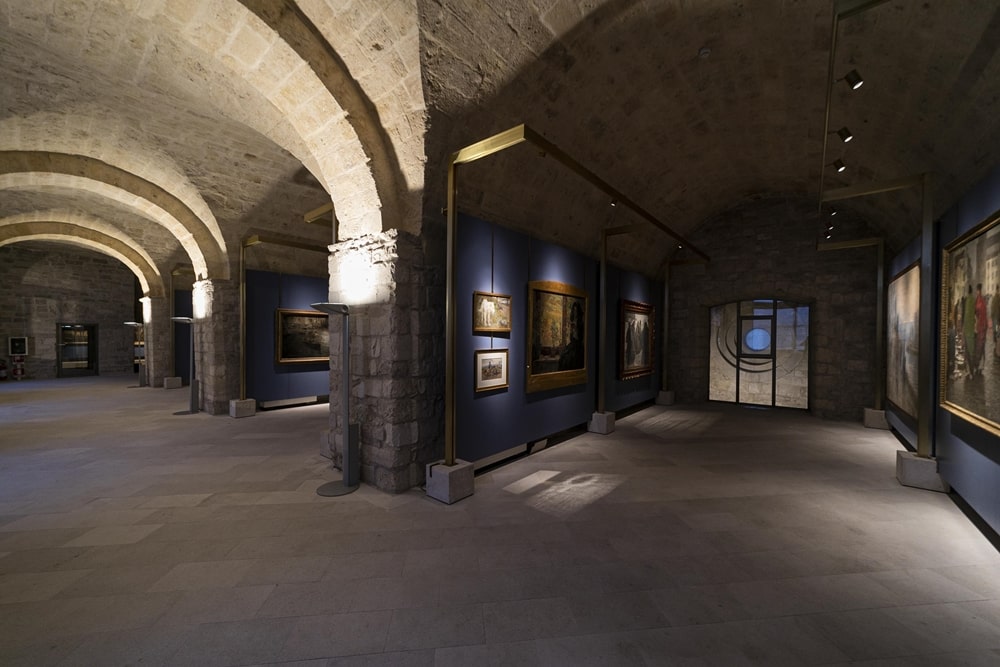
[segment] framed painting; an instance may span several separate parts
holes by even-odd
[[[1000,435],[1000,302],[1000,218],[994,218],[984,223],[945,248],[943,255],[940,334],[941,338],[941,360],[940,404],[947,410]]]
[[[913,264],[890,281],[887,292],[887,319],[886,398],[896,407],[909,416],[916,418],[918,413],[918,374],[920,291],[920,264]]]
[[[275,342],[277,363],[283,364],[326,362],[329,358],[329,340],[328,315],[321,312],[310,310],[276,309],[276,333]]]
[[[651,374],[653,370],[654,342],[654,308],[649,304],[626,300],[622,300],[621,305],[620,324],[619,377],[623,380],[631,379]]]
[[[473,294],[473,333],[511,333],[511,296],[502,294],[476,291]]]
[[[563,283],[548,281],[533,281],[528,284],[527,372],[526,389],[528,393],[585,383],[587,379],[587,297],[585,291]]]
[[[505,348],[495,350],[476,350],[474,363],[475,377],[475,392],[490,391],[509,387],[508,378],[508,371],[509,351]]]

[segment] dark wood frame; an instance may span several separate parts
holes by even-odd
[[[940,337],[939,404],[946,410],[995,434],[1000,436],[1000,406],[995,407],[996,414],[980,414],[973,408],[951,399],[949,390],[954,384],[951,373],[958,371],[956,354],[952,357],[952,350],[957,350],[958,336],[964,336],[963,330],[957,327],[954,294],[967,294],[967,285],[972,285],[974,297],[976,282],[986,282],[982,275],[969,276],[968,257],[975,244],[985,243],[988,233],[1000,234],[1000,215],[986,220],[944,248],[942,255],[941,305],[939,327]],[[966,282],[956,290],[952,282],[963,258],[965,261],[962,268]],[[951,339],[952,325],[955,325],[955,345],[953,349]],[[983,284],[983,294],[990,294],[989,285]],[[965,363],[968,364],[968,351],[965,350]],[[1000,378],[994,377],[994,383],[1000,384]],[[987,303],[987,316],[991,307]],[[989,345],[983,351],[988,354]],[[988,329],[987,335],[992,336]],[[990,364],[992,360],[983,363]],[[994,387],[995,392],[1000,387]]]
[[[308,310],[284,309],[278,308],[275,312],[275,359],[278,364],[291,364],[324,362],[329,360],[329,340],[328,315],[318,311]],[[325,340],[319,340],[319,349],[314,352],[310,350],[298,349],[294,345],[297,341],[285,336],[306,335],[306,323],[314,321],[318,324],[325,335]]]
[[[551,281],[531,281],[528,286],[527,355],[526,392],[530,393],[586,383],[588,376],[587,366],[588,352],[587,335],[588,327],[587,310],[588,303],[587,293],[583,290],[563,283]],[[575,305],[578,310],[577,331],[579,344],[573,345],[560,343],[558,350],[548,345],[547,358],[543,358],[545,348],[541,346],[540,332],[536,331],[540,322],[536,322],[536,318],[544,317],[546,313],[536,312],[536,302],[545,296],[557,298],[558,315],[551,325],[556,327],[561,341],[572,332],[567,329],[572,323],[566,321],[567,315],[571,316]],[[569,368],[558,368],[567,363],[571,364]],[[551,368],[555,361],[556,369]]]
[[[489,292],[477,291],[473,291],[472,316],[472,327],[473,333],[510,333],[511,329],[512,307],[512,297],[509,295]],[[477,314],[480,304],[486,300],[493,300],[495,304],[505,311],[505,316],[506,326],[489,326],[477,325]]]
[[[483,349],[474,351],[474,387],[476,392],[485,392],[509,388],[509,349]],[[486,357],[495,357],[502,361],[501,376],[500,381],[495,384],[486,384],[495,380],[481,377],[481,361]]]
[[[627,300],[622,300],[620,310],[619,345],[619,379],[627,380],[652,374],[655,360],[655,309],[651,304]],[[647,358],[644,363],[638,364],[630,363],[628,358],[629,344],[627,328],[630,315],[641,315],[647,318],[647,331],[643,343],[647,351]]]

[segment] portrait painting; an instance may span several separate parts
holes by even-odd
[[[621,304],[619,350],[619,378],[625,380],[651,374],[653,370],[654,341],[654,310],[651,305],[639,302],[623,300]]]
[[[562,283],[550,281],[532,281],[528,287],[528,368],[526,390],[532,392],[585,383],[587,379],[587,299],[586,292],[578,288]]]

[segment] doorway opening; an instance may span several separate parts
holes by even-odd
[[[810,309],[808,305],[773,299],[755,299],[730,303],[711,308],[709,377],[709,399],[749,405],[809,409],[809,327]]]
[[[72,377],[98,374],[98,339],[97,334],[98,328],[96,324],[67,323],[57,323],[57,377]]]

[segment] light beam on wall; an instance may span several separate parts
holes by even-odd
[[[346,255],[341,262],[338,270],[340,282],[340,298],[346,303],[354,305],[374,302],[376,298],[377,284],[375,268],[366,254],[355,251]]]

